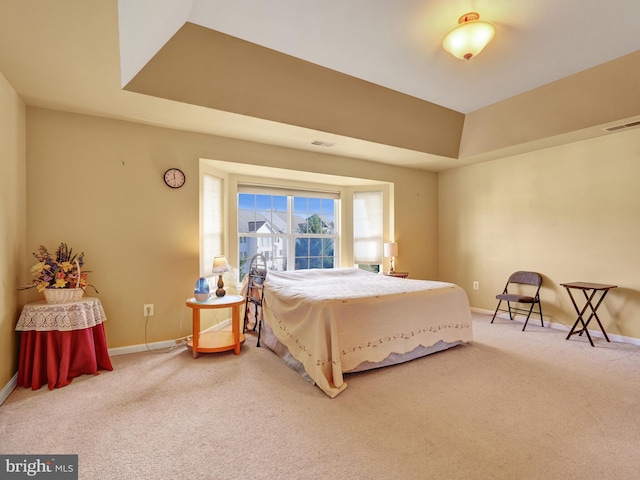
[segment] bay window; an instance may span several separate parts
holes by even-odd
[[[339,233],[338,228],[339,194],[330,192],[312,192],[246,185],[238,185],[238,244],[239,274],[241,278],[247,273],[250,259],[256,254],[264,255],[268,269],[284,271],[288,270],[318,268],[332,268],[339,265]]]

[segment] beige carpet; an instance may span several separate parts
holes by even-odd
[[[501,319],[491,326],[488,316],[474,314],[474,343],[398,366],[347,376],[348,390],[332,400],[288,368],[269,350],[255,347],[255,338],[249,337],[238,357],[232,353],[204,355],[196,360],[182,347],[167,353],[140,353],[112,358],[115,371],[75,379],[69,386],[52,391],[17,388],[0,408],[0,454],[79,454],[79,479],[428,479],[632,479],[640,476],[640,347],[597,340],[595,349],[578,336],[566,342],[563,332],[533,325],[522,333],[520,324]]]

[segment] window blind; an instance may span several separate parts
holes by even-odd
[[[354,262],[357,264],[382,264],[383,234],[383,194],[380,190],[370,192],[354,192],[353,201],[353,221],[354,243]]]
[[[223,254],[223,183],[222,179],[208,174],[203,174],[203,194],[202,229],[201,262],[200,269],[201,275],[210,275],[213,263],[214,256]]]

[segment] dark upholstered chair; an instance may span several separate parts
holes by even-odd
[[[495,296],[499,301],[498,305],[491,321],[493,324],[498,311],[508,312],[511,320],[513,320],[516,314],[526,315],[526,319],[522,330],[524,331],[532,313],[536,313],[540,316],[541,325],[544,326],[539,291],[542,284],[542,279],[541,275],[535,272],[523,271],[517,271],[510,276],[502,293]],[[500,309],[502,301],[507,301],[507,309]],[[538,307],[537,313],[533,310],[536,303]]]

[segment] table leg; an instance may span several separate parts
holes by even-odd
[[[569,339],[571,335],[576,334],[581,335],[585,332],[591,345],[594,346],[594,344],[588,330],[588,326],[591,320],[595,318],[607,342],[610,342],[607,334],[597,314],[597,310],[608,292],[608,289],[603,289],[600,297],[594,307],[593,300],[598,290],[593,289],[590,295],[588,295],[586,290],[582,290],[585,297],[585,305],[580,311],[569,288],[567,287],[566,289],[577,313],[578,313],[578,317],[566,338]],[[588,318],[585,322],[583,317],[588,308],[590,308],[591,312]],[[582,328],[576,331],[577,324],[582,323]]]
[[[194,359],[198,358],[198,350],[200,330],[200,308],[192,308],[192,354]]]
[[[587,301],[592,311],[592,313],[587,321],[587,325],[594,316],[607,342],[610,342],[606,332],[603,327],[596,312],[609,290],[603,290],[600,298],[594,308],[591,302],[595,294],[595,291]],[[585,293],[585,299],[587,296],[585,291]]]
[[[592,341],[583,318],[582,317],[587,308],[586,303],[582,310],[578,309],[578,305],[573,297],[569,288],[567,288],[567,292],[573,304],[573,308],[575,308],[577,315],[578,313],[578,318],[577,318],[565,340],[569,340],[570,336],[576,333],[581,333],[585,330],[587,333],[587,337],[592,346],[594,346]],[[582,323],[582,330],[576,332],[575,330],[578,325],[578,323]]]
[[[581,335],[585,331],[591,346],[594,346],[592,339],[587,329],[588,321],[585,324],[583,316],[587,308],[590,304],[589,300],[580,311],[576,303],[574,298],[569,288],[566,288],[568,294],[573,304],[575,309],[578,314],[578,317],[573,325],[566,338],[568,340],[573,334],[577,334]],[[575,331],[578,323],[582,323],[582,329],[579,331]],[[595,292],[595,290],[592,294],[592,298]]]
[[[239,307],[240,306],[236,305],[232,307],[232,326],[233,338],[235,343],[235,347],[234,352],[236,355],[240,355],[240,322]]]

